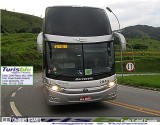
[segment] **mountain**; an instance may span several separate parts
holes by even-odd
[[[160,27],[155,27],[144,25],[136,25],[134,26],[130,26],[123,29],[122,30],[122,34],[127,38],[148,38],[155,39],[159,41],[160,41]]]
[[[5,10],[1,10],[1,32],[4,33],[39,33],[42,29],[42,20],[43,22],[42,18],[31,15],[24,14],[15,12],[13,12]]]
[[[42,30],[42,26],[43,20],[42,18],[31,15],[24,14],[15,12],[13,12],[5,10],[1,10],[1,32],[4,33],[38,33]],[[122,34],[127,38],[140,38],[144,39],[149,38],[154,39],[160,41],[160,27],[155,27],[144,25],[136,25],[134,26],[130,26],[123,29],[122,30]]]

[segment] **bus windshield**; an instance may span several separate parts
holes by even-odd
[[[52,42],[46,42],[46,49],[47,73],[51,75],[57,76],[76,77],[85,77],[108,73],[112,72],[114,69],[114,57],[113,42],[104,42],[100,43],[80,44],[62,43]]]
[[[46,9],[45,20],[44,33],[53,35],[70,36],[85,37],[92,36],[96,36],[109,35],[112,33],[108,17],[104,10],[103,9],[87,7],[67,7],[63,6],[65,7],[49,7]]]

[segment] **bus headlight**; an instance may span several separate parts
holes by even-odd
[[[56,82],[47,78],[43,80],[45,81],[44,82],[47,89],[51,91],[60,91],[60,87],[55,83]]]
[[[109,82],[108,85],[109,88],[113,87],[116,83],[116,81],[111,81],[113,82]]]
[[[59,89],[59,87],[55,85],[54,85],[50,88],[54,91],[58,91]]]

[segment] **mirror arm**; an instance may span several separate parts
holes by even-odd
[[[126,42],[125,37],[120,33],[116,32],[112,33],[114,34],[114,36],[118,37],[118,38],[120,42],[121,47],[121,51],[125,51],[126,49]]]
[[[43,53],[43,40],[44,36],[42,31],[41,34],[40,32],[37,38],[37,50],[39,53]]]

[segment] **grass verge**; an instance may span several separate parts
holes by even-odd
[[[150,72],[155,73],[159,73],[160,71],[160,57],[154,57],[150,58],[144,58],[137,60],[135,60],[135,72],[138,73],[152,73]],[[121,73],[121,62],[116,62],[116,71],[119,73]],[[134,62],[131,60],[132,61],[126,60],[123,61],[124,73],[129,73],[126,69],[126,64],[129,62]],[[132,74],[134,73],[132,72],[131,72]]]
[[[160,90],[160,75],[146,75],[142,76],[142,75],[137,76],[139,75],[136,75],[132,76],[125,76],[122,78],[123,77],[118,77],[118,83],[120,84],[133,86],[137,87],[141,87],[151,89]]]

